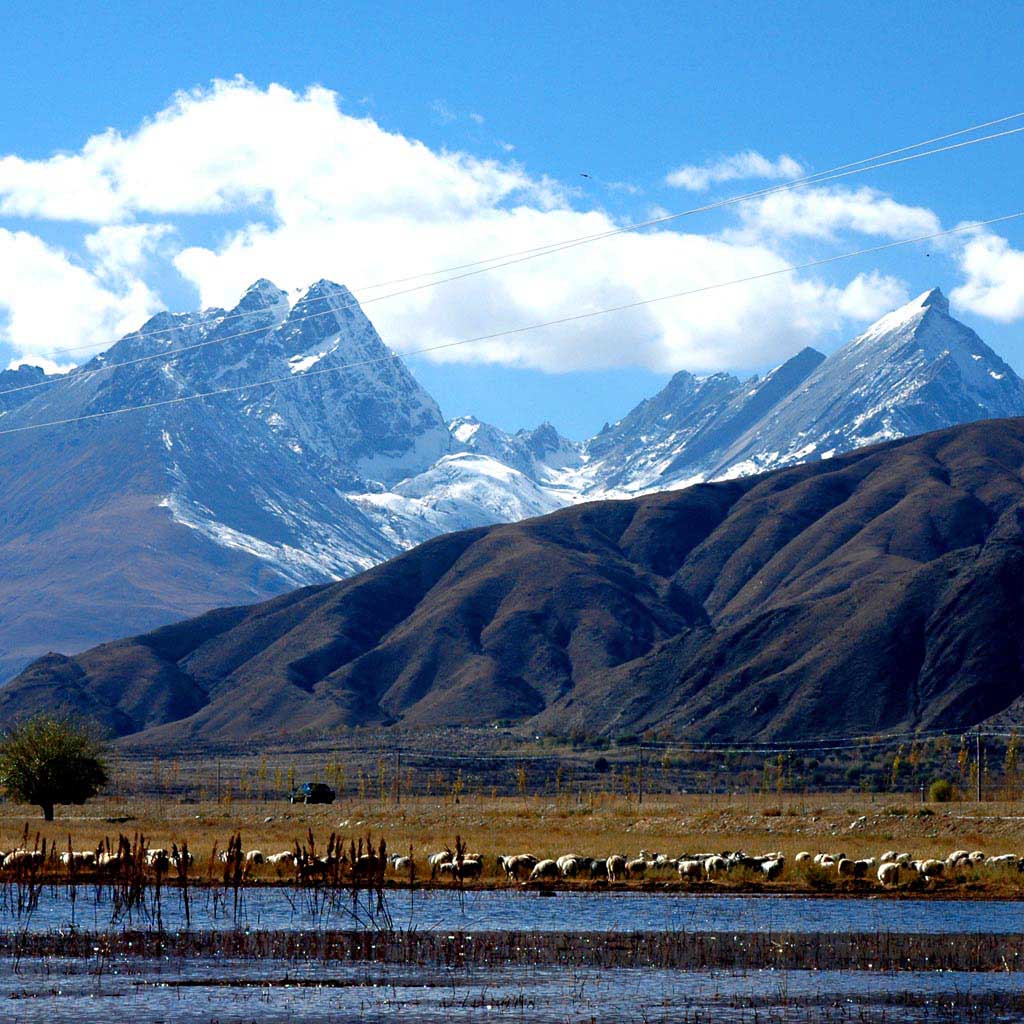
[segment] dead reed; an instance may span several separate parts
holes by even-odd
[[[149,929],[102,932],[0,933],[0,955],[23,957],[228,957],[245,959],[368,962],[436,968],[543,966],[696,970],[717,969],[783,969],[790,970],[1016,972],[1024,970],[1024,934],[910,934],[882,931],[866,933],[729,932],[448,932],[377,930],[336,930],[308,931],[239,929],[230,931],[200,931],[163,934]]]

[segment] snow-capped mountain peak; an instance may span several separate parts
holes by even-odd
[[[252,284],[234,308],[159,314],[95,359],[38,387],[43,371],[27,367],[2,373],[0,412],[5,427],[73,418],[140,405],[131,415],[86,419],[60,434],[41,430],[9,435],[0,449],[0,497],[0,516],[14,539],[0,549],[0,602],[16,614],[0,623],[0,679],[41,649],[78,648],[221,605],[252,601],[290,587],[354,573],[439,533],[542,513],[575,501],[675,488],[830,456],[861,445],[992,416],[1024,415],[1024,383],[973,331],[953,318],[943,292],[933,288],[879,320],[828,357],[807,347],[761,377],[679,372],[658,392],[585,443],[563,438],[551,424],[510,432],[467,415],[446,423],[437,404],[381,339],[347,287],[319,280],[290,308],[287,294],[268,280]],[[218,388],[215,399],[166,403]]]
[[[813,458],[823,458],[857,447],[983,418],[1024,414],[1024,383],[971,329],[951,316],[947,298],[935,287],[883,317],[830,356],[762,422],[728,450],[713,469],[714,476],[750,473]]]

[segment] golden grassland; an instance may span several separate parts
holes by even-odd
[[[675,857],[688,853],[741,850],[754,855],[780,850],[791,864],[797,851],[842,853],[852,858],[877,856],[886,850],[908,851],[915,857],[944,857],[955,849],[981,850],[987,854],[1024,853],[1024,805],[1015,801],[922,805],[912,797],[845,795],[653,795],[643,800],[599,794],[557,798],[465,795],[460,798],[342,799],[332,805],[292,805],[286,800],[246,800],[187,802],[168,797],[99,798],[81,807],[59,807],[56,822],[44,823],[37,809],[9,804],[0,807],[0,849],[7,851],[26,843],[88,850],[109,838],[115,846],[119,834],[145,836],[149,849],[187,842],[199,873],[237,831],[246,850],[259,849],[265,854],[292,849],[312,832],[321,850],[333,831],[348,840],[371,835],[375,842],[385,838],[389,852],[412,853],[420,865],[418,876],[426,875],[425,856],[454,846],[459,835],[468,850],[486,855],[484,880],[499,878],[495,855],[527,852],[543,858],[572,852],[600,858],[619,852],[633,857],[643,850]],[[1015,871],[982,869],[968,879],[974,887],[1006,895],[1024,895],[1024,876]],[[791,888],[799,873],[791,867],[787,872]],[[274,869],[262,868],[259,876],[273,879]]]

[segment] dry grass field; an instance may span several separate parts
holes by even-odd
[[[915,857],[943,857],[957,848],[1024,855],[1024,806],[1015,802],[956,803],[923,806],[911,797],[842,795],[650,796],[642,802],[597,794],[563,798],[470,796],[395,800],[345,799],[328,806],[292,805],[285,800],[209,801],[193,803],[171,798],[99,798],[82,807],[59,807],[56,822],[44,824],[37,809],[7,804],[0,807],[0,849],[9,850],[21,844],[27,832],[29,847],[43,839],[64,849],[93,849],[106,837],[115,842],[119,833],[144,835],[151,849],[187,842],[201,874],[215,850],[224,850],[232,833],[240,832],[244,849],[260,849],[266,854],[292,848],[312,831],[319,846],[335,831],[347,839],[372,835],[375,842],[383,837],[390,852],[412,853],[422,866],[427,854],[453,846],[459,835],[470,850],[486,854],[485,878],[498,878],[494,855],[528,852],[541,857],[573,852],[601,858],[617,852],[632,856],[643,850],[670,855],[740,849],[753,855],[781,850],[791,866],[798,850],[840,852],[852,858],[877,856],[886,849],[907,850]],[[1024,895],[1024,874],[983,869],[973,880],[1003,893]],[[262,868],[261,877],[274,878],[274,869]],[[792,885],[797,873],[791,868],[786,873]]]

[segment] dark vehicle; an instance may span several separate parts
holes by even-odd
[[[324,783],[305,783],[295,788],[290,797],[290,801],[293,805],[297,803],[310,804],[330,804],[334,802],[336,794],[334,790]]]

